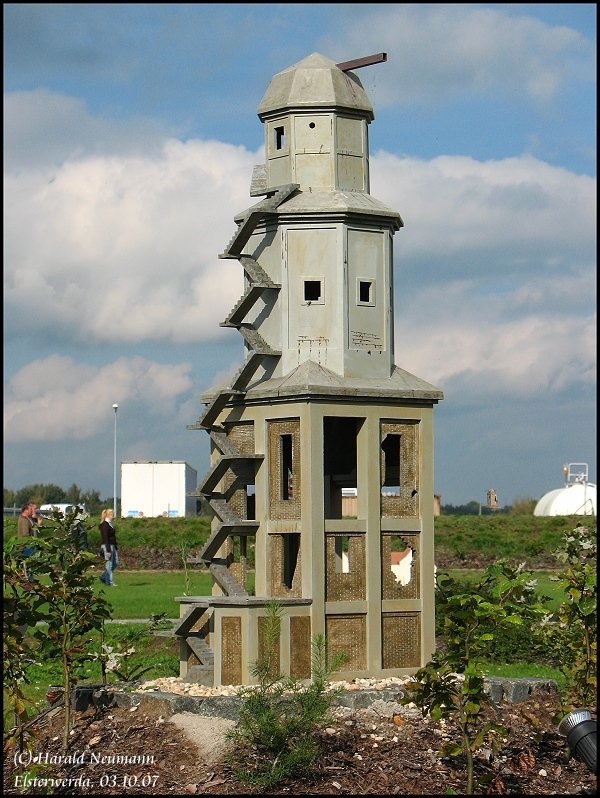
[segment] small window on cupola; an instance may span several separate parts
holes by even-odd
[[[279,151],[285,148],[285,130],[284,126],[279,126],[274,128],[275,140],[275,149]]]

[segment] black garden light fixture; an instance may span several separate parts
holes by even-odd
[[[597,745],[596,738],[597,722],[591,718],[591,712],[587,709],[575,709],[562,719],[558,727],[558,732],[566,738],[569,748],[576,757],[585,763],[592,772],[596,772],[597,760]]]

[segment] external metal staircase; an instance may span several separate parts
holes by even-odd
[[[217,554],[229,536],[251,535],[256,533],[258,521],[240,518],[228,503],[228,496],[217,491],[217,487],[227,473],[245,473],[265,455],[243,453],[231,442],[223,425],[216,422],[232,397],[244,396],[251,379],[264,360],[280,357],[281,352],[271,348],[254,327],[243,320],[265,292],[279,291],[280,285],[273,282],[254,258],[241,253],[258,223],[276,213],[278,207],[300,187],[296,184],[287,184],[270,191],[267,197],[246,211],[239,221],[237,230],[220,258],[239,260],[245,270],[247,289],[220,326],[237,328],[246,342],[247,350],[245,361],[228,386],[218,392],[196,423],[188,425],[187,429],[203,429],[207,431],[219,455],[193,495],[204,497],[215,514],[218,522],[198,556],[187,560],[206,566],[225,596],[237,597],[249,595],[244,586],[234,577],[225,559],[218,558]],[[210,608],[199,605],[197,611],[193,608],[181,621],[174,634],[186,637],[186,641],[200,664],[188,669],[188,678],[198,681],[211,678],[212,652],[205,640],[210,624],[206,623],[200,632],[187,633],[203,612],[210,612]]]

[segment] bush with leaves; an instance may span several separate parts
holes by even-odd
[[[456,593],[454,579],[443,573],[437,574],[438,600],[443,615],[445,651],[436,651],[429,663],[418,671],[407,685],[403,703],[416,703],[425,715],[429,714],[433,720],[447,719],[456,721],[459,731],[459,743],[448,742],[442,749],[442,756],[455,756],[465,753],[467,769],[466,794],[473,794],[474,784],[473,754],[485,744],[492,749],[497,748],[499,735],[506,732],[501,725],[485,718],[491,702],[485,690],[483,664],[498,631],[512,625],[530,624],[543,615],[544,609],[535,596],[535,581],[522,565],[515,568],[503,560],[488,567],[481,579],[473,582],[467,593]]]
[[[565,592],[565,598],[556,613],[546,615],[542,621],[538,634],[547,645],[554,648],[561,655],[557,665],[565,677],[565,685],[561,698],[561,707],[557,720],[575,708],[595,706],[597,693],[597,547],[596,534],[584,526],[579,526],[572,531],[565,533],[561,547],[555,552],[555,556],[564,566],[554,578]]]
[[[231,741],[238,744],[230,757],[235,767],[234,774],[239,781],[266,789],[270,789],[301,772],[306,773],[315,763],[320,753],[314,732],[327,720],[336,691],[328,689],[330,676],[347,660],[345,654],[338,654],[328,661],[326,639],[321,635],[314,636],[311,644],[312,664],[312,678],[308,684],[281,675],[274,666],[276,648],[279,644],[282,609],[278,602],[272,601],[266,607],[267,617],[264,630],[264,655],[252,668],[253,676],[258,679],[258,685],[241,688],[238,693],[242,699],[238,724],[226,734]]]
[[[538,636],[532,636],[532,630],[529,622],[520,624],[505,624],[496,629],[492,640],[488,641],[485,657],[488,662],[499,663],[512,663],[521,662],[548,665],[553,665],[559,663],[560,655],[548,641]],[[454,576],[451,582],[445,581],[443,591],[436,590],[436,606],[435,621],[436,637],[443,649],[444,645],[444,620],[449,596],[470,593],[480,577],[476,574],[464,576]],[[537,602],[543,606],[550,597],[537,593]],[[532,588],[535,580],[531,579]]]
[[[80,665],[95,658],[90,633],[101,628],[105,619],[110,617],[109,606],[103,595],[97,596],[93,586],[95,574],[90,572],[90,566],[96,563],[95,555],[78,549],[73,542],[78,523],[79,508],[74,508],[64,516],[56,510],[50,519],[45,519],[41,534],[34,538],[22,539],[11,545],[11,552],[17,552],[21,545],[34,546],[33,554],[26,559],[27,566],[15,571],[9,563],[11,586],[17,613],[17,621],[21,623],[21,638],[11,645],[22,645],[26,632],[38,645],[37,655],[46,659],[57,658],[61,664],[65,705],[65,719],[62,749],[66,750],[71,726],[71,690],[77,679],[77,670]]]
[[[28,671],[29,666],[39,663],[39,647],[34,638],[27,634],[29,629],[34,629],[40,617],[38,610],[36,592],[30,590],[30,584],[27,578],[21,553],[22,549],[22,541],[12,538],[4,544],[3,553],[3,665],[5,708],[12,713],[12,728],[7,736],[18,743],[20,750],[26,746],[25,733],[27,722],[36,709],[34,702],[27,698],[23,686],[29,684]]]
[[[152,669],[153,665],[146,665],[145,659],[136,656],[140,647],[146,644],[150,636],[158,629],[165,629],[170,627],[170,623],[165,617],[165,613],[151,615],[147,623],[141,628],[128,628],[123,638],[113,646],[109,645],[105,642],[104,630],[103,626],[100,638],[100,650],[96,656],[101,665],[103,685],[107,683],[107,674],[111,673],[119,680],[125,682],[134,682],[140,680],[142,676]]]

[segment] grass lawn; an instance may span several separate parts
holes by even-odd
[[[98,593],[103,592],[112,606],[112,619],[147,619],[153,614],[166,613],[166,618],[178,618],[180,614],[180,605],[174,599],[184,595],[195,596],[210,596],[212,592],[212,578],[209,572],[204,570],[188,570],[189,583],[186,588],[186,573],[182,571],[122,571],[118,569],[114,572],[115,588],[106,587],[98,578],[95,588]],[[249,588],[253,588],[253,572],[249,576]]]
[[[97,593],[103,592],[112,607],[112,618],[117,619],[147,619],[153,614],[165,613],[167,618],[178,618],[180,605],[175,601],[175,597],[186,595],[211,595],[212,589],[211,575],[206,571],[198,571],[188,572],[189,582],[186,590],[186,577],[184,571],[122,571],[117,569],[114,574],[115,588],[104,586],[98,578],[95,588]]]

